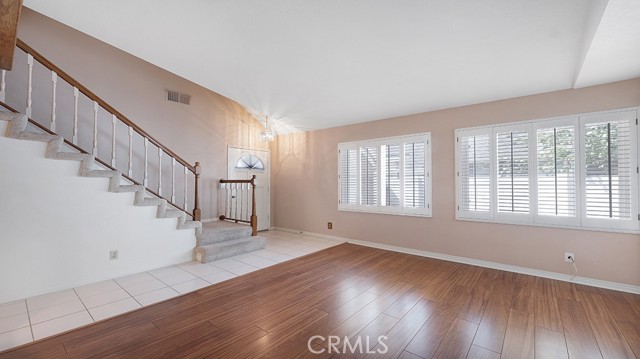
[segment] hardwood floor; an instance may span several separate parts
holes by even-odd
[[[406,358],[640,358],[640,296],[507,272],[402,254],[348,244],[338,246],[202,289],[196,292],[0,354],[0,358],[328,358]]]

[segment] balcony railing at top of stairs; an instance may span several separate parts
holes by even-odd
[[[27,69],[26,78],[26,101],[16,100],[25,97],[24,93],[12,97],[11,91],[21,91],[21,85],[12,90],[8,85],[8,71],[2,70],[0,74],[0,105],[13,112],[21,112],[27,115],[31,124],[46,132],[63,136],[67,145],[83,153],[91,153],[98,162],[107,168],[118,171],[132,183],[145,186],[148,192],[165,200],[177,209],[181,209],[197,221],[201,220],[201,211],[199,205],[199,180],[201,169],[199,162],[192,165],[179,156],[125,116],[43,56],[19,39],[16,47],[24,53],[17,50],[15,56],[26,54]],[[49,118],[33,118],[34,108],[34,84],[37,80],[38,84],[49,82],[50,86],[45,101],[51,101],[48,105]],[[70,113],[62,113],[59,105],[63,99],[59,98],[58,90],[61,86],[61,81],[72,90],[72,98],[64,99],[73,105],[68,108]],[[87,116],[80,111],[79,102],[92,102],[92,112]],[[43,70],[51,75],[44,80],[35,78],[36,75],[42,75]],[[111,139],[106,143],[110,150],[103,148],[106,137]],[[92,138],[83,138],[82,134],[90,133]],[[105,114],[111,123],[104,123]],[[61,124],[62,120],[67,120],[72,123]],[[15,99],[12,104],[7,100],[11,97]],[[42,88],[38,88],[38,94],[44,93]],[[168,162],[163,162],[163,156],[168,157]],[[99,151],[99,138],[103,149]],[[66,136],[62,127],[67,127]],[[193,209],[189,210],[189,204],[193,204]],[[127,134],[119,137],[118,132]],[[37,64],[39,71],[33,71]],[[12,72],[17,71],[15,67]]]

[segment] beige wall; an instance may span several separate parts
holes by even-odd
[[[219,179],[227,176],[227,146],[258,149],[266,149],[264,144],[259,140],[260,126],[239,104],[160,68],[28,9],[24,7],[19,24],[19,37],[62,69],[68,73],[190,163],[201,162],[203,171],[201,203],[204,219],[217,217],[215,183]],[[190,106],[164,101],[167,88],[192,95],[192,101]],[[179,46],[167,44],[167,51],[179,51]],[[58,98],[60,111],[64,100],[61,93]],[[184,54],[185,62],[194,54]],[[16,64],[17,72],[25,64]]]
[[[581,276],[636,285],[640,285],[640,235],[484,223],[455,220],[454,129],[468,127],[549,117],[640,105],[640,79],[580,89],[555,92],[407,116],[281,137],[272,148],[272,188],[275,199],[273,212],[275,226],[380,243],[537,269],[561,273],[572,274],[573,267],[563,262],[563,252],[574,251]],[[431,131],[433,147],[433,218],[423,218],[338,211],[337,156],[337,145],[341,142],[408,134]],[[327,221],[333,222],[333,230],[327,230]]]

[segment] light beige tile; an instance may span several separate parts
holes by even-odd
[[[75,300],[39,309],[29,311],[31,322],[33,324],[39,323],[71,314],[86,310],[80,299],[75,299]]]
[[[164,283],[169,286],[170,286],[187,281],[192,280],[197,278],[197,277],[190,273],[183,270],[180,270],[183,272],[168,276],[161,278],[160,277],[160,281]]]
[[[32,326],[34,338],[37,340],[76,328],[92,323],[93,321],[87,310],[44,322]]]
[[[141,272],[143,273],[139,273],[120,278],[114,279],[117,283],[124,287],[124,286],[133,285],[144,282],[154,280],[155,278],[149,274],[145,272]]]
[[[31,328],[27,327],[19,329],[9,332],[0,334],[0,351],[6,350],[33,341],[32,333],[31,332]]]
[[[134,296],[148,292],[165,287],[167,286],[157,279],[152,277],[152,279],[143,282],[139,282],[134,284],[122,284],[123,288],[132,296]]]
[[[93,296],[104,293],[110,292],[121,288],[115,281],[111,280],[108,280],[100,282],[80,287],[75,288],[76,292],[80,298],[84,298]]]
[[[76,293],[73,289],[69,289],[71,290],[66,290],[47,294],[26,299],[29,311],[43,308],[56,305],[67,302],[72,301],[79,299]]]
[[[158,279],[161,279],[165,277],[176,275],[185,272],[185,270],[176,266],[170,266],[149,271],[147,272]]]
[[[135,298],[138,302],[144,306],[146,306],[181,295],[172,288],[166,287],[160,289],[149,292],[136,296]]]
[[[97,321],[105,319],[140,308],[141,306],[134,298],[128,298],[123,300],[118,301],[101,306],[89,309],[92,317]]]
[[[200,277],[217,272],[221,272],[221,269],[217,267],[209,265],[209,264],[198,263],[197,265],[191,265],[183,267],[182,268],[192,274]]]
[[[22,313],[20,314],[0,319],[0,333],[4,333],[16,330],[22,328],[30,326],[29,317],[27,313]]]
[[[17,315],[23,313],[27,313],[26,300],[21,300],[15,302],[7,303],[0,306],[0,318],[3,318]]]
[[[131,295],[123,289],[118,286],[116,290],[88,297],[81,299],[87,308],[92,308],[110,303],[131,297]]]
[[[203,277],[201,278],[212,284],[215,284],[235,277],[238,276],[234,274],[229,272],[223,271],[215,273]]]
[[[172,288],[182,294],[188,293],[199,289],[210,285],[210,283],[202,279],[198,278],[193,280],[177,284],[177,285],[172,286]]]

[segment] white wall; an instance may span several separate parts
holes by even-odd
[[[0,303],[116,277],[191,260],[195,241],[195,230],[176,230],[177,219],[156,219],[156,207],[139,207],[133,205],[134,193],[108,193],[108,179],[78,177],[79,162],[53,160],[44,158],[46,143],[16,140],[3,137],[7,123],[0,120],[0,217]],[[109,261],[109,250],[119,249],[119,260]]]

